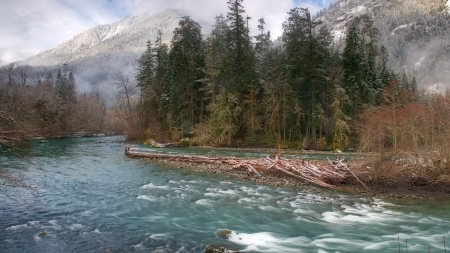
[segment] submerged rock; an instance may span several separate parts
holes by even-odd
[[[229,239],[231,235],[232,231],[230,230],[220,230],[216,233],[217,237],[218,237],[222,239]]]
[[[207,245],[205,249],[202,253],[240,253],[237,251],[231,250],[221,247],[220,247],[213,245]]]

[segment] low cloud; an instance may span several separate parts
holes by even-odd
[[[80,33],[95,26],[115,22],[130,14],[142,11],[150,11],[150,13],[156,13],[169,8],[183,10],[195,20],[203,20],[213,23],[214,16],[221,14],[226,15],[228,11],[227,1],[223,0],[100,0],[93,1],[89,0],[53,0],[39,1],[17,0],[4,0],[0,6],[1,15],[0,20],[0,33],[2,37],[0,41],[0,64],[4,65],[11,62],[23,60],[42,51],[51,49]],[[337,0],[277,0],[245,0],[243,4],[247,14],[252,18],[249,23],[252,34],[257,34],[258,19],[264,17],[266,24],[266,30],[270,30],[272,34],[272,39],[282,35],[281,27],[287,16],[287,12],[295,6],[308,7],[313,14]]]

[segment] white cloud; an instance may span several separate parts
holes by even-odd
[[[1,36],[0,45],[0,60],[2,65],[13,61],[22,60],[44,50],[50,49],[66,41],[77,34],[89,28],[100,24],[109,23],[120,19],[105,8],[108,6],[95,3],[99,1],[81,0],[66,0],[62,1],[52,0],[37,1],[19,0],[5,0],[0,6],[0,11],[2,14],[0,17],[0,32]]]
[[[213,17],[220,14],[226,15],[228,9],[226,0],[94,0],[41,0],[37,1],[21,0],[3,0],[0,6],[0,24],[0,32],[1,36],[0,45],[0,65],[25,59],[45,50],[51,49],[64,42],[81,32],[98,25],[115,22],[130,14],[142,11],[158,12],[168,8],[183,10],[195,20],[204,20],[213,23]],[[252,18],[249,25],[254,35],[257,31],[257,22],[259,18],[264,17],[266,24],[266,29],[272,31],[272,39],[281,35],[281,27],[290,9],[296,6],[309,7],[312,15],[335,0],[244,0],[243,4],[248,15]]]

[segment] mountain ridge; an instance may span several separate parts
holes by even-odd
[[[107,100],[114,100],[116,92],[114,86],[117,73],[123,75],[130,83],[134,83],[135,62],[146,49],[147,40],[154,44],[158,34],[158,30],[162,32],[163,43],[170,44],[174,29],[178,26],[180,18],[187,15],[182,10],[168,9],[152,15],[149,11],[136,14],[132,14],[114,23],[101,25],[91,28],[77,35],[53,49],[48,50],[17,64],[22,65],[29,65],[35,67],[37,73],[44,75],[44,72],[54,71],[66,64],[75,77],[78,93],[99,93]],[[203,27],[203,33],[208,35],[212,25],[202,21],[198,23]]]
[[[362,16],[367,15],[371,16],[380,34],[380,44],[386,47],[390,60],[391,67],[399,74],[404,73],[410,80],[415,76],[420,87],[425,89],[437,83],[450,88],[450,58],[445,56],[450,53],[450,0],[431,0],[427,1],[415,0],[339,0],[320,12],[314,19],[321,21],[329,27],[337,43],[341,43],[342,48],[347,29],[354,21],[359,22]],[[162,30],[164,43],[169,44],[174,30],[178,25],[179,19],[187,14],[180,10],[168,9],[152,15],[148,12],[130,15],[114,23],[97,26],[75,36],[71,40],[19,63],[21,65],[29,65],[48,70],[59,68],[62,64],[67,63],[73,72],[77,81],[77,88],[79,92],[99,92],[107,98],[114,98],[114,89],[110,88],[114,81],[114,75],[119,72],[127,75],[130,81],[134,80],[135,62],[145,50],[147,41],[155,42],[158,30]],[[206,38],[213,26],[205,22],[199,22],[203,29],[203,34]]]
[[[61,44],[55,48],[41,53],[22,62],[23,64],[27,64],[33,66],[48,66],[57,65],[66,62],[70,62],[93,56],[97,54],[114,51],[123,50],[137,53],[145,50],[146,40],[155,40],[158,30],[162,30],[165,43],[170,42],[171,33],[178,24],[178,20],[185,14],[180,11],[172,9],[168,9],[151,16],[148,11],[140,14],[132,14],[114,23],[101,25],[91,28],[75,36],[67,42]]]

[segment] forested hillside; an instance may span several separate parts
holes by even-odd
[[[183,10],[177,10],[170,9],[151,15],[149,11],[130,15],[117,22],[110,24],[101,25],[90,29],[77,35],[70,40],[53,49],[41,53],[15,65],[29,65],[34,67],[35,73],[46,72],[50,70],[55,71],[65,63],[69,64],[77,80],[78,85],[77,90],[82,93],[98,93],[107,100],[108,106],[113,104],[108,100],[114,100],[115,94],[115,89],[110,89],[114,86],[115,80],[115,75],[119,72],[129,77],[130,81],[134,81],[133,74],[136,61],[145,50],[146,42],[150,37],[153,40],[157,37],[158,31],[162,32],[164,42],[169,43],[171,39],[173,30],[177,26],[179,18],[183,16]],[[211,25],[205,25],[206,32]]]
[[[210,32],[188,16],[181,17],[172,33],[159,30],[155,38],[140,46],[146,49],[137,62],[135,79],[138,91],[134,90],[133,80],[123,72],[104,77],[118,89],[107,89],[116,95],[120,103],[119,122],[126,122],[128,139],[168,141],[189,137],[197,145],[297,147],[326,150],[344,149],[370,151],[396,148],[402,146],[419,148],[432,146],[445,137],[447,120],[443,117],[448,100],[444,93],[439,94],[423,92],[421,88],[431,85],[437,89],[448,84],[448,25],[449,19],[445,1],[404,1],[400,0],[340,1],[322,11],[314,18],[308,9],[296,8],[287,11],[286,21],[282,24],[283,34],[281,38],[272,38],[263,17],[252,17],[259,22],[258,31],[249,31],[248,24],[251,18],[246,15],[242,0],[228,0],[228,13],[216,15],[214,27]],[[34,117],[24,118],[24,122],[47,122],[52,135],[65,133],[68,126],[80,126],[71,112],[64,120],[57,118],[64,114],[58,93],[57,82],[47,80],[42,73],[58,74],[54,71],[41,71],[39,84],[27,84],[27,66],[10,65],[2,69],[2,96],[13,97],[15,93],[28,102],[25,111]],[[117,35],[126,42],[125,35],[137,33],[120,29],[142,19],[128,17],[131,23],[119,22],[99,35],[100,40],[107,41]],[[37,113],[36,106],[42,95],[26,99],[27,94],[39,94],[45,85],[49,90],[45,97],[54,101],[48,103],[53,116],[44,121]],[[20,117],[14,110],[23,106],[18,102],[12,106],[5,102],[4,112]],[[69,43],[62,47],[72,51],[82,47],[99,49],[102,43],[88,45],[80,42],[76,48],[70,49]],[[85,96],[76,94],[78,107]],[[409,125],[408,132],[401,127]],[[63,71],[68,79],[69,71]],[[71,124],[63,123],[70,118]]]
[[[415,77],[420,88],[425,88],[437,84],[441,89],[450,87],[450,21],[449,17],[450,9],[450,2],[446,0],[431,0],[427,1],[417,0],[357,0],[351,1],[341,0],[320,12],[316,19],[322,21],[332,30],[332,34],[336,35],[334,39],[344,38],[353,22],[358,22],[365,16],[370,16],[379,32],[379,40],[386,49],[390,60],[389,65],[399,73],[404,72],[410,78]]]
[[[449,99],[446,95],[427,92],[418,89],[417,69],[399,68],[395,67],[403,55],[392,54],[393,49],[386,39],[386,30],[378,29],[376,20],[370,15],[356,16],[345,25],[345,37],[340,41],[333,37],[321,18],[313,19],[308,9],[296,8],[290,10],[284,23],[281,43],[274,43],[265,29],[265,21],[260,17],[258,35],[251,38],[242,1],[228,1],[229,11],[226,16],[217,15],[214,29],[206,39],[202,37],[200,25],[188,17],[182,17],[169,46],[158,40],[153,44],[149,41],[146,52],[139,59],[136,79],[141,92],[141,98],[134,112],[138,130],[132,138],[145,139],[172,140],[190,136],[194,143],[202,145],[257,145],[279,147],[299,147],[325,150],[350,149],[382,152],[396,150],[410,151],[439,150],[441,155],[448,154],[446,142],[449,122],[446,117]],[[438,20],[448,22],[441,9],[428,8],[420,9],[420,4],[408,9],[418,18],[433,12]],[[431,37],[417,35],[415,43],[406,38],[392,37],[409,46],[418,45]],[[414,31],[438,32],[437,26],[424,27],[416,26]],[[360,9],[356,1],[347,7]],[[433,64],[426,64],[427,68],[433,69]],[[404,35],[413,34],[409,30]],[[399,3],[391,1],[392,6]]]
[[[363,16],[360,21],[351,23],[342,50],[335,41],[327,27],[317,20],[313,19],[308,9],[296,8],[289,11],[287,20],[283,24],[282,46],[275,46],[270,37],[270,32],[265,30],[265,21],[260,17],[258,36],[251,37],[247,25],[248,20],[241,0],[228,1],[229,11],[226,16],[219,15],[209,37],[203,38],[200,25],[188,17],[182,17],[169,46],[158,39],[153,46],[151,40],[147,45],[147,49],[138,62],[139,67],[136,79],[141,92],[141,99],[136,114],[140,119],[140,128],[144,130],[140,138],[162,138],[167,140],[190,136],[199,144],[218,145],[267,145],[280,146],[284,143],[295,143],[301,147],[324,149],[341,149],[356,145],[358,137],[352,128],[359,114],[365,110],[386,103],[385,94],[387,87],[404,90],[406,103],[417,98],[417,82],[390,69],[388,53],[380,39],[380,33],[370,16]]]

